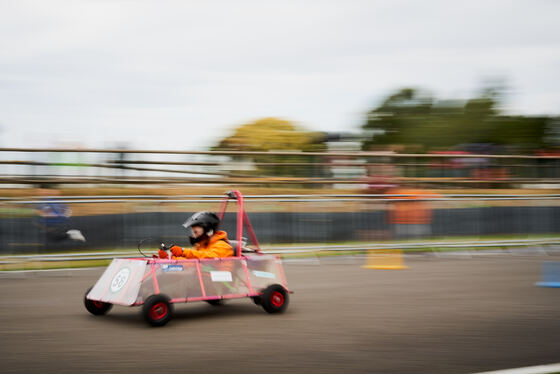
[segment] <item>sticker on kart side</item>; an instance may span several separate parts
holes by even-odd
[[[130,269],[126,267],[120,270],[113,278],[110,287],[111,292],[115,293],[121,290],[127,282],[129,278],[130,274]]]
[[[184,270],[184,269],[183,265],[177,265],[167,264],[163,264],[161,267],[162,271],[165,272],[180,272]]]
[[[211,279],[214,282],[232,282],[232,273],[228,271],[210,271]]]
[[[262,278],[276,279],[275,278],[275,274],[273,273],[263,271],[253,270],[252,273],[256,276]]]

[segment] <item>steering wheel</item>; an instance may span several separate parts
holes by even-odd
[[[148,255],[143,251],[153,251],[155,247],[156,248],[166,251],[170,250],[171,247],[173,247],[173,244],[167,245],[160,240],[152,238],[147,238],[140,240],[137,247],[140,254],[144,257],[148,258],[152,258],[153,257]]]

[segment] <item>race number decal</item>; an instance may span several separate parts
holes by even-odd
[[[110,287],[111,292],[115,293],[121,290],[127,282],[129,278],[130,274],[130,269],[128,268],[123,268],[114,276],[112,281]]]

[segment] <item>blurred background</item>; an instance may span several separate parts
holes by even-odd
[[[560,87],[560,2],[551,1],[310,1],[284,2],[92,1],[0,1],[0,271],[108,265],[110,258],[131,256],[139,240],[149,237],[186,246],[189,238],[180,224],[196,210],[217,210],[224,192],[238,188],[246,197],[246,207],[263,249],[286,257],[362,254],[371,249],[398,249],[410,253],[437,253],[491,250],[546,250],[557,247],[560,239]],[[227,213],[223,227],[234,233],[234,215]]]
[[[407,241],[422,248],[429,241],[461,242],[508,240],[520,245],[527,240],[555,241],[560,228],[560,93],[558,89],[560,54],[556,2],[474,2],[466,4],[398,2],[300,2],[293,4],[169,2],[163,5],[148,1],[10,2],[1,3],[0,67],[0,254],[13,256],[62,252],[130,251],[146,235],[180,243],[187,239],[179,224],[196,210],[214,210],[226,190],[239,189],[247,196],[247,206],[263,243],[272,248],[349,245],[361,250],[377,244]],[[23,266],[9,257],[0,267]]]

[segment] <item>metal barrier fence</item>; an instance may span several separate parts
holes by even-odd
[[[256,152],[210,151],[137,150],[117,149],[72,149],[0,148],[0,184],[35,184],[44,183],[77,184],[194,184],[262,185],[321,186],[349,186],[375,184],[381,179],[401,184],[412,183],[489,187],[535,183],[558,184],[560,179],[560,156],[448,154],[399,154],[384,152]]]
[[[420,242],[442,240],[448,243],[478,239],[503,241],[533,239],[545,240],[554,239],[560,234],[560,195],[451,195],[435,197],[404,195],[278,195],[274,196],[246,196],[246,206],[259,240],[265,244],[296,245],[316,243],[322,246],[353,243],[362,249],[368,243],[390,243],[395,240]],[[0,255],[18,255],[28,253],[45,254],[64,251],[121,250],[134,248],[139,240],[150,237],[169,243],[187,246],[187,234],[181,225],[194,211],[217,209],[221,196],[177,196],[169,198],[140,196],[116,197],[79,197],[60,197],[47,200],[27,199],[7,199],[0,201]],[[67,205],[73,212],[72,216],[53,221],[39,215],[45,203],[61,207]],[[85,243],[72,240],[62,234],[71,229],[80,230],[87,239]],[[234,215],[227,213],[222,227],[230,233],[234,227]]]
[[[285,255],[316,255],[321,252],[331,252],[362,253],[369,250],[389,250],[393,249],[404,250],[416,250],[436,254],[440,252],[444,254],[446,250],[465,250],[472,256],[471,250],[482,249],[497,249],[501,251],[508,251],[524,249],[539,249],[543,252],[558,254],[560,249],[560,237],[541,239],[494,240],[460,241],[439,241],[396,243],[368,243],[339,245],[301,246],[277,246],[262,250],[264,254]],[[0,256],[0,265],[39,261],[44,262],[62,262],[75,261],[108,260],[116,258],[126,258],[142,256],[137,252],[128,250],[128,251],[95,252],[77,253],[19,255]],[[489,252],[481,252],[486,254]]]

